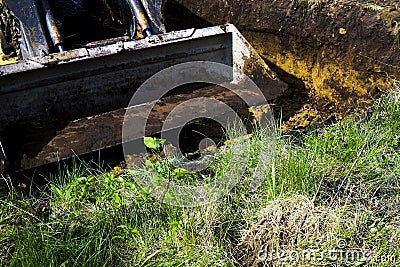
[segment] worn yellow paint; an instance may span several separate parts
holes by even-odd
[[[16,61],[16,58],[10,57],[4,54],[1,48],[1,44],[0,46],[0,66],[8,64],[13,63]],[[4,42],[2,33],[0,31],[0,45],[3,40]],[[2,0],[0,0],[0,8],[2,4]]]
[[[9,57],[3,53],[2,49],[1,51],[1,45],[0,47],[0,66],[3,65],[10,64],[16,62],[16,59],[13,57]]]
[[[1,48],[1,44],[0,46],[0,66],[3,65],[4,65],[16,62],[16,58],[15,57],[11,57],[7,55],[4,54]],[[2,36],[0,32],[0,41],[2,41]]]

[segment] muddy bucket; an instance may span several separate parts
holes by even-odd
[[[286,84],[280,81],[233,25],[226,25],[199,29],[191,29],[152,36],[141,40],[127,40],[123,38],[102,41],[90,44],[83,48],[41,57],[34,57],[0,67],[0,138],[2,146],[0,153],[2,164],[1,169],[4,173],[5,165],[12,171],[26,170],[67,159],[77,155],[82,155],[120,145],[122,141],[122,122],[128,104],[138,87],[150,77],[160,71],[180,63],[196,61],[208,61],[224,64],[232,67],[232,81],[236,79],[234,74],[242,72],[250,77],[259,86],[267,100],[278,97],[287,88]],[[219,92],[213,86],[187,86],[174,94],[166,96],[162,100],[173,108],[174,104],[198,96],[207,96],[227,100],[229,95]],[[167,108],[159,112],[150,123],[145,135],[151,135],[156,133],[168,112]],[[229,104],[238,108],[241,104],[233,99]]]

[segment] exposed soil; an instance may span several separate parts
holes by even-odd
[[[345,115],[365,110],[380,93],[391,89],[393,79],[399,79],[400,59],[400,2],[383,0],[369,1],[359,1],[341,0],[337,1],[319,0],[273,1],[173,0],[166,0],[164,4],[164,14],[167,30],[231,23],[235,24],[280,78],[290,84],[290,88],[283,96],[271,102],[284,122],[283,129],[300,128],[305,127],[312,123],[339,119]],[[181,14],[177,20],[177,13]]]

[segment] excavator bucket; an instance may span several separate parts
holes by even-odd
[[[118,146],[122,144],[122,124],[130,99],[143,82],[153,75],[162,70],[180,63],[196,61],[208,61],[225,64],[232,67],[234,71],[242,72],[252,78],[268,100],[280,96],[287,87],[270,69],[233,25],[216,26],[205,28],[166,32],[156,12],[159,1],[147,2],[141,6],[146,14],[149,27],[141,25],[124,25],[127,35],[88,41],[78,47],[66,38],[67,27],[58,23],[55,10],[50,16],[63,39],[58,43],[54,41],[45,23],[29,23],[19,16],[35,20],[43,13],[43,8],[36,13],[23,9],[22,3],[30,0],[16,1],[7,1],[12,14],[21,26],[20,34],[24,40],[25,28],[34,29],[32,38],[21,45],[26,47],[21,59],[14,63],[0,66],[0,172],[16,172],[30,169],[68,159],[77,155],[84,155]],[[163,108],[150,120],[145,135],[152,135],[158,133],[168,111],[183,101],[195,97],[206,96],[224,100],[236,108],[244,105],[214,86],[196,84],[187,86],[161,99]],[[138,103],[136,113],[141,115],[141,107],[147,103]],[[137,36],[132,32],[134,27],[142,33]],[[136,17],[140,15],[130,9],[132,16]],[[124,2],[129,8],[135,5]],[[18,9],[21,13],[14,12],[12,7]],[[121,16],[121,22],[125,19],[130,16]],[[114,0],[112,4],[116,5],[118,1]]]

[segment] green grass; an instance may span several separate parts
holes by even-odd
[[[279,258],[270,263],[276,266],[294,265],[307,266],[319,263],[336,263],[340,266],[362,266],[366,260],[359,256],[347,261],[342,258],[330,259],[323,251],[338,249],[339,242],[346,242],[346,249],[355,248],[369,252],[370,260],[382,266],[395,266],[400,264],[400,218],[398,211],[400,200],[399,180],[400,172],[400,111],[399,94],[398,90],[377,101],[370,116],[352,116],[333,125],[316,126],[305,131],[288,134],[276,133],[275,141],[271,142],[270,135],[256,129],[252,138],[244,142],[249,155],[246,161],[246,166],[233,189],[218,201],[207,206],[183,208],[157,202],[151,195],[136,184],[135,175],[148,175],[148,179],[154,178],[154,173],[142,170],[130,170],[121,175],[105,173],[99,168],[94,169],[83,162],[78,162],[71,171],[63,170],[51,177],[48,186],[35,195],[27,196],[16,189],[0,198],[0,265],[5,266],[236,266],[254,263],[263,252],[269,255],[278,249],[289,251],[316,250],[321,258],[307,259],[291,262],[286,258]],[[179,179],[178,183],[190,184],[216,179],[234,165],[229,159],[227,150],[220,152],[219,160],[204,173],[202,179],[192,174],[170,176],[175,168],[164,162],[157,165],[157,174],[160,179]],[[272,157],[268,164],[259,160],[264,155]],[[153,161],[149,168],[154,168],[161,158]],[[256,178],[256,186],[249,189]]]

